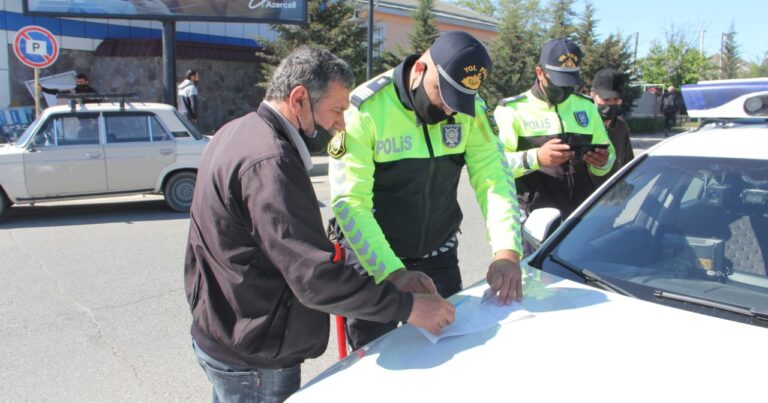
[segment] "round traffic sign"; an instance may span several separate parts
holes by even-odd
[[[35,68],[44,68],[53,64],[59,56],[59,46],[54,35],[45,28],[37,26],[26,26],[18,31],[14,39],[13,46],[14,53],[21,62],[30,67]]]

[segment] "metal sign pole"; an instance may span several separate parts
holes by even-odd
[[[39,68],[34,68],[34,77],[35,99],[35,118],[39,117],[41,112],[40,103],[41,90],[40,83],[40,75]]]

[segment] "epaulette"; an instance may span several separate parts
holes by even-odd
[[[502,99],[498,102],[498,105],[502,106],[512,102],[514,102],[525,99],[527,97],[526,93],[525,93],[515,96]]]
[[[573,94],[582,98],[586,99],[591,102],[594,103],[594,99],[590,96],[578,92],[574,92]]]
[[[382,75],[370,81],[366,84],[359,87],[352,92],[350,101],[352,105],[359,109],[363,102],[370,98],[370,97],[390,83],[392,79],[391,76],[386,75]]]

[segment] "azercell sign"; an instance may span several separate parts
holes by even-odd
[[[309,0],[140,0],[22,0],[24,13],[31,15],[68,17],[84,17],[173,20],[219,21],[228,22],[238,21],[245,22],[257,22],[277,24],[301,24],[307,22],[307,5]]]
[[[288,2],[276,2],[268,0],[250,0],[249,7],[250,9],[265,8],[293,9],[297,8],[297,4],[296,1]],[[260,1],[256,4],[253,4],[258,1]]]

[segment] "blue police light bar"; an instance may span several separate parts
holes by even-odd
[[[704,81],[697,84],[682,85],[681,90],[689,117],[697,118],[752,118],[756,116],[768,116],[768,77],[764,78]]]

